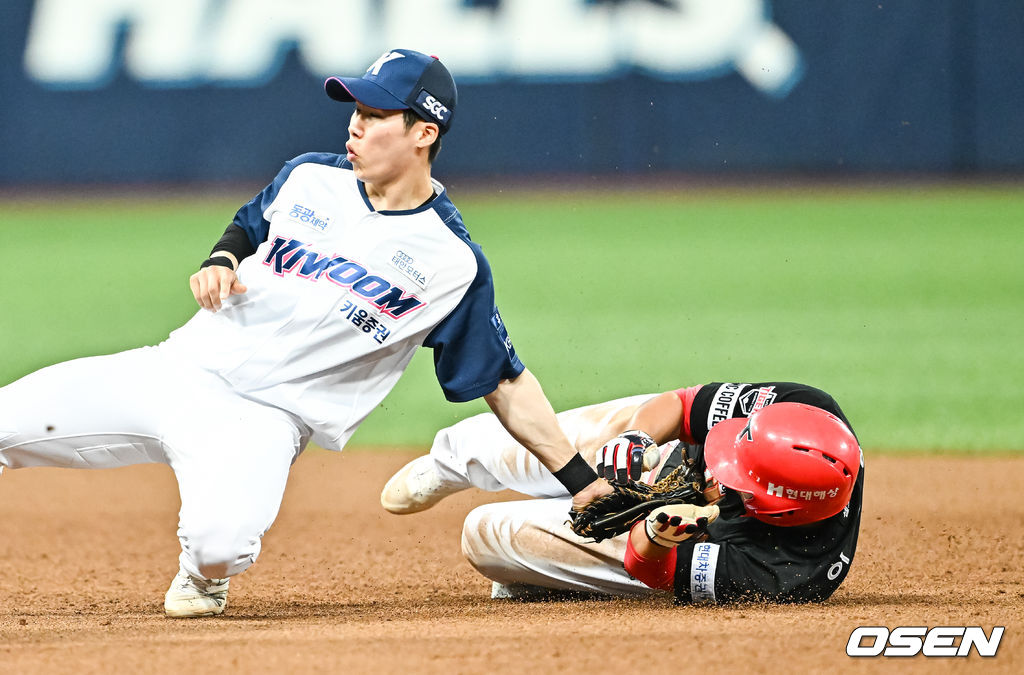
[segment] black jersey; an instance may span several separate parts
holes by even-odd
[[[838,514],[818,523],[795,527],[780,527],[724,510],[722,515],[708,527],[709,537],[704,543],[685,542],[678,547],[674,587],[677,603],[742,601],[803,602],[824,600],[831,596],[847,575],[854,556],[860,521],[864,472],[862,456],[860,470],[848,505]],[[795,383],[771,382],[767,383],[712,383],[699,388],[684,414],[688,416],[688,428],[695,443],[681,442],[662,471],[663,476],[681,461],[682,453],[695,460],[698,469],[704,471],[703,444],[709,429],[724,419],[748,416],[761,407],[781,402],[796,402],[816,406],[837,416],[852,428],[834,398],[819,389]]]

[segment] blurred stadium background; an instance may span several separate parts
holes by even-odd
[[[0,384],[55,361],[157,342],[195,310],[185,281],[239,206],[271,179],[284,161],[304,151],[342,149],[348,108],[329,101],[320,89],[324,75],[358,73],[389,47],[409,47],[440,56],[459,82],[459,110],[435,169],[494,265],[500,306],[517,349],[559,408],[719,379],[795,379],[828,388],[847,409],[867,449],[1024,450],[1024,279],[1020,271],[1024,242],[1024,5],[1016,0],[909,0],[872,2],[779,0],[90,0],[6,0],[0,8],[0,235]],[[352,442],[358,445],[427,444],[434,430],[484,407],[444,403],[426,352]]]

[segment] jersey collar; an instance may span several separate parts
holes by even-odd
[[[375,212],[384,215],[411,215],[431,209],[439,197],[443,195],[445,191],[445,186],[435,179],[431,178],[431,182],[434,190],[434,196],[416,208],[405,210],[388,210],[376,211],[369,199],[363,181],[356,179],[359,192],[367,209],[371,212]]]

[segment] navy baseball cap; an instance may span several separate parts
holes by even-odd
[[[329,77],[325,83],[325,91],[330,98],[344,102],[357,101],[369,107],[385,110],[411,109],[424,120],[438,124],[443,135],[450,127],[457,100],[457,91],[453,78],[445,66],[435,57],[411,50],[395,49],[385,53],[370,66],[362,77]]]

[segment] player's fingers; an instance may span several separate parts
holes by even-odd
[[[607,480],[609,479],[608,470],[608,465],[610,448],[610,444],[606,443],[598,453],[598,463],[596,468],[598,476]]]
[[[208,288],[207,297],[208,306],[207,308],[215,312],[220,309],[221,303],[220,289],[219,284],[210,284]]]
[[[703,494],[708,504],[714,504],[724,497],[724,489],[711,473],[710,469],[706,469],[704,473],[705,483]]]
[[[229,292],[233,295],[239,294],[243,294],[247,292],[247,287],[243,284],[236,278],[233,283]]]
[[[625,441],[619,437],[607,443],[602,449],[603,459],[603,474],[599,474],[610,482],[619,482],[618,469],[618,458],[620,454],[620,449]]]
[[[205,309],[211,309],[209,294],[208,276],[202,270],[190,277],[190,285],[193,291],[195,299],[200,306]]]
[[[630,444],[627,442],[616,443],[614,459],[615,457],[615,478],[621,484],[626,484],[629,480]]]
[[[221,273],[218,279],[219,299],[221,300],[225,299],[230,295],[232,286],[235,280],[234,275],[232,274]]]
[[[647,532],[652,541],[666,547],[673,547],[686,540],[705,541],[708,536],[707,526],[719,516],[718,506],[698,506],[690,504],[674,504],[654,509],[647,520]]]
[[[204,306],[211,311],[215,312],[220,308],[221,302],[221,279],[217,271],[223,268],[217,267],[209,267],[202,271],[205,273],[201,280],[203,284]]]
[[[640,479],[644,465],[644,448],[640,446],[631,446],[628,453],[628,477],[635,481]]]
[[[198,278],[198,274],[192,274],[189,279],[189,285],[192,292],[197,303],[201,305],[200,292],[200,287]]]
[[[598,474],[601,478],[609,479],[608,466],[610,454],[610,443],[606,443],[601,449],[599,453]]]

